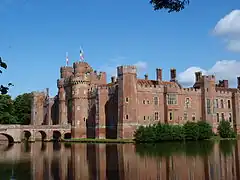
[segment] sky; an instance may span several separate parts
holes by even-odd
[[[107,0],[96,1],[82,0],[74,0],[70,1],[64,0],[0,0],[0,7],[0,55],[9,66],[0,76],[0,84],[6,84],[11,81],[15,86],[10,88],[9,94],[15,97],[20,94],[33,91],[40,91],[50,87],[50,96],[57,95],[57,80],[60,76],[60,67],[66,65],[66,52],[68,52],[70,64],[79,60],[79,52],[81,46],[84,52],[85,61],[98,71],[106,71],[109,78],[116,73],[116,67],[120,65],[136,65],[138,69],[138,77],[143,78],[146,72],[150,79],[155,79],[155,68],[163,68],[163,79],[169,80],[170,68],[176,68],[179,82],[187,87],[194,85],[194,72],[200,70],[205,74],[215,74],[217,79],[228,79],[232,87],[236,87],[236,77],[240,75],[240,0],[221,1],[217,0],[206,1],[198,0],[190,0],[190,5],[183,11],[176,13],[167,13],[167,11],[154,11],[148,0],[123,0],[119,1]]]

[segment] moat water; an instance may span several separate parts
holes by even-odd
[[[206,141],[204,142],[190,142],[185,144],[181,143],[163,143],[155,145],[112,144],[89,144],[77,143],[73,144],[55,143],[26,143],[16,144],[9,146],[5,143],[0,144],[0,180],[14,179],[21,180],[240,180],[240,141],[222,141],[218,142]]]

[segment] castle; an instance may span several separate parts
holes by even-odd
[[[188,121],[192,121],[205,120],[211,124],[215,132],[221,119],[225,119],[231,123],[235,131],[240,132],[240,77],[237,78],[238,84],[238,88],[228,88],[228,80],[223,80],[216,84],[215,75],[206,76],[199,72],[195,72],[195,84],[190,88],[184,88],[178,83],[176,75],[176,69],[170,69],[170,81],[164,81],[162,78],[162,69],[156,69],[156,80],[149,80],[146,74],[144,79],[137,79],[137,70],[135,66],[121,66],[117,67],[117,77],[111,77],[111,82],[107,84],[106,73],[104,72],[97,73],[87,62],[80,61],[73,63],[73,67],[65,66],[60,68],[60,79],[57,79],[58,95],[53,98],[49,98],[48,92],[34,92],[32,107],[32,112],[31,125],[46,125],[57,124],[71,126],[71,138],[132,138],[137,127],[141,125],[147,125],[159,122],[173,124],[183,124]]]

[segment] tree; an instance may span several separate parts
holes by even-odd
[[[0,124],[16,124],[17,122],[15,116],[13,115],[14,107],[13,102],[11,98],[11,96],[7,95],[0,95]]]
[[[168,10],[169,14],[171,12],[178,12],[184,9],[186,5],[190,4],[189,3],[189,0],[150,0],[150,2],[153,6],[154,10],[159,10],[164,9]]]
[[[13,85],[12,83],[8,83],[8,85],[7,86],[1,85],[0,86],[0,93],[3,94],[7,94],[8,91],[10,86],[14,86]],[[4,62],[3,61],[1,57],[0,58],[0,68],[1,68],[6,69],[7,69],[7,64]],[[0,69],[0,75],[2,72],[2,70]]]
[[[235,138],[236,136],[236,134],[231,126],[230,122],[225,120],[222,120],[219,124],[217,129],[220,136],[220,137],[225,138]]]
[[[26,125],[30,124],[31,116],[31,109],[32,97],[32,93],[25,93],[21,95],[18,95],[14,100],[14,114],[17,119],[17,123],[20,124]]]

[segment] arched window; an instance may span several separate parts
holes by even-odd
[[[158,105],[159,101],[158,103],[158,97],[154,97],[154,105]]]

